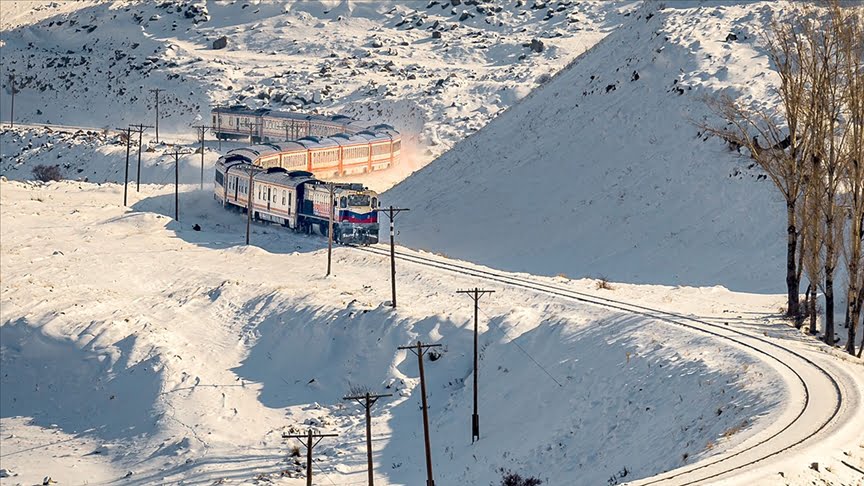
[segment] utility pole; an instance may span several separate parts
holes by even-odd
[[[179,156],[187,154],[191,152],[180,151],[182,150],[175,144],[173,153],[175,160],[175,220],[179,222]]]
[[[151,126],[146,126],[142,124],[136,125],[130,125],[130,127],[134,127],[134,131],[135,131],[139,134],[138,153],[137,175],[136,178],[136,192],[140,192],[141,166],[141,157],[143,137],[143,133],[145,128],[154,128]]]
[[[426,486],[434,486],[434,482],[432,470],[431,452],[430,437],[428,421],[428,409],[426,397],[426,391],[423,358],[428,348],[436,347],[440,347],[442,344],[428,344],[424,345],[419,340],[416,345],[404,346],[397,348],[401,350],[409,350],[417,356],[418,360],[421,388],[422,408],[424,431],[425,451],[426,459],[427,477]]]
[[[217,123],[216,134],[218,142],[218,149],[221,154],[221,143],[222,139],[221,124],[221,117],[222,113],[221,112],[222,106],[217,107],[216,121]]]
[[[124,187],[124,194],[123,203],[124,207],[127,206],[128,181],[129,171],[129,161],[131,141],[131,126],[126,128],[118,128],[121,132],[125,132],[126,136],[126,155],[125,164]]]
[[[204,136],[207,129],[211,129],[214,127],[204,125],[194,126],[198,132],[200,140],[201,146],[200,148],[201,152],[201,162],[200,185],[200,189],[203,190],[204,188],[204,154],[205,150],[204,141]]]
[[[395,208],[391,206],[388,208],[379,208],[375,210],[378,212],[383,212],[387,215],[389,220],[390,242],[391,266],[391,280],[392,302],[392,307],[396,308],[397,303],[396,301],[395,256],[395,217],[401,212],[411,210],[407,208]]]
[[[246,236],[246,245],[250,245],[250,240],[251,222],[254,209],[253,198],[253,183],[254,185],[253,175],[258,172],[255,167],[250,165],[248,169],[249,171],[248,191],[247,198],[247,213]]]
[[[333,222],[335,207],[334,193],[335,189],[333,182],[328,183],[329,189],[329,197],[330,205],[328,219],[328,247],[327,270],[326,276],[330,276],[331,272],[332,247],[333,245]]]
[[[156,143],[159,144],[159,93],[165,89],[159,88],[153,88],[148,91],[155,93],[155,99],[156,119],[155,123]]]
[[[306,482],[307,486],[312,486],[312,457],[313,449],[324,437],[335,437],[339,434],[313,434],[312,429],[308,429],[307,434],[283,434],[282,438],[292,438],[301,439],[306,438],[307,440],[305,444],[307,455]],[[317,441],[313,442],[313,438],[317,437]]]
[[[261,126],[262,122],[251,122],[248,124],[249,128],[249,143],[252,144],[254,143],[253,139],[255,134],[255,129],[260,126]],[[259,142],[260,144],[260,139]]]
[[[478,322],[479,300],[485,294],[490,294],[496,292],[492,290],[483,290],[475,287],[473,290],[460,290],[455,293],[470,295],[474,302],[474,353],[473,392],[472,438],[472,443],[480,438],[479,429],[478,396]]]
[[[14,128],[14,99],[16,91],[15,86],[15,75],[10,73],[9,77],[11,96],[11,101],[10,124],[10,128]]]
[[[367,458],[368,480],[368,486],[374,486],[372,451],[371,434],[371,415],[370,411],[372,406],[382,397],[389,397],[393,394],[381,394],[371,395],[368,391],[363,395],[359,395],[343,397],[343,400],[354,400],[361,404],[365,408],[366,426]]]

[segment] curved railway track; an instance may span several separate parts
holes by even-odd
[[[787,382],[794,382],[797,390],[790,390],[790,402],[777,421],[733,449],[716,454],[696,463],[633,482],[628,484],[644,486],[652,485],[677,486],[705,484],[728,479],[755,467],[767,459],[778,456],[818,437],[836,424],[844,407],[845,391],[840,382],[822,365],[800,352],[757,334],[700,318],[594,295],[526,278],[457,263],[399,250],[395,255],[402,261],[459,274],[556,297],[647,317],[713,336],[758,355],[785,376]],[[355,247],[358,251],[389,257],[389,250],[379,246]],[[797,391],[800,397],[792,396]]]

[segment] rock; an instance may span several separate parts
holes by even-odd
[[[10,477],[17,476],[17,473],[14,473],[11,469],[7,469],[3,468],[4,469],[0,469],[0,478],[6,478]]]
[[[817,472],[819,472],[819,464],[818,462],[814,462],[808,467],[813,470]]]
[[[473,15],[466,11],[463,11],[459,18],[459,21],[463,21],[469,18],[473,17]]]
[[[226,36],[222,36],[214,41],[213,40],[212,47],[214,50],[223,49],[227,47],[228,39]]]
[[[43,480],[42,485],[44,486],[48,486],[48,485],[57,483],[57,481],[53,480],[50,476],[46,476]]]
[[[529,46],[531,50],[538,53],[543,52],[544,48],[545,50],[545,44],[540,40],[535,38],[531,40],[531,42]]]
[[[737,35],[733,33],[729,33],[726,37],[725,42],[728,42],[737,41],[738,39]]]
[[[383,42],[379,39],[374,39],[372,42],[371,46],[374,48],[379,48],[383,47]]]
[[[458,6],[462,3],[461,0],[451,0],[451,5],[454,7]]]
[[[194,224],[192,228],[195,231],[201,231],[201,226],[198,224]],[[131,472],[128,474],[131,475]]]
[[[432,36],[432,38],[436,39],[440,39],[442,36],[441,32],[439,31],[433,31]]]

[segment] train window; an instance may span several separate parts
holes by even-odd
[[[286,192],[284,189],[282,192],[282,205],[286,205]]]
[[[345,197],[341,197],[343,198],[340,198],[340,207],[343,208],[347,208],[347,200]]]
[[[272,202],[275,203],[277,202],[277,191],[274,189],[272,192]]]
[[[373,197],[371,200],[371,206],[373,209],[378,207],[378,201],[376,197]]]

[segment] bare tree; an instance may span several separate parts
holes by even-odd
[[[748,149],[751,157],[757,162],[780,192],[786,202],[787,236],[786,281],[787,287],[787,316],[798,318],[799,314],[800,271],[797,256],[800,233],[797,208],[808,169],[805,164],[809,157],[807,131],[809,102],[808,91],[810,80],[812,50],[798,31],[813,29],[806,16],[796,15],[793,22],[773,22],[767,41],[769,56],[779,75],[780,83],[777,91],[780,101],[779,109],[767,111],[748,107],[724,93],[717,98],[705,100],[708,107],[725,122],[725,127],[719,128],[706,124],[700,125],[703,130],[721,137],[731,144]],[[764,146],[759,142],[760,137],[769,145]]]
[[[855,355],[856,329],[860,323],[862,302],[864,298],[864,257],[862,247],[864,236],[864,15],[861,8],[843,8],[836,3],[831,6],[832,27],[838,43],[838,54],[841,60],[839,77],[843,80],[845,107],[841,115],[845,123],[844,131],[847,143],[842,146],[840,174],[843,194],[843,204],[848,222],[845,240],[845,262],[848,279],[847,286],[846,326],[848,331],[846,351]]]
[[[799,272],[802,268],[808,280],[805,302],[806,308],[803,313],[809,318],[809,332],[815,335],[817,331],[817,291],[821,287],[823,263],[822,258],[824,248],[823,241],[824,230],[820,207],[820,203],[823,197],[821,193],[822,187],[822,176],[819,164],[813,158],[804,186],[803,199],[800,204],[799,221],[801,221],[801,246],[799,252]],[[801,321],[797,321],[796,326],[800,328]]]

